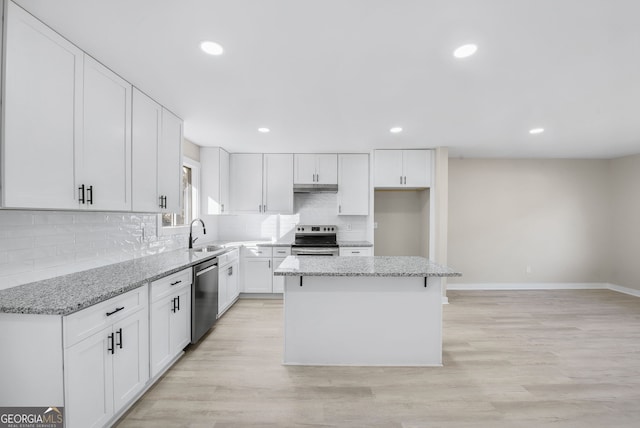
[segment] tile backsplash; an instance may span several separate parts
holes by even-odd
[[[218,231],[220,240],[239,240],[256,239],[273,240],[293,238],[295,234],[295,225],[300,224],[334,224],[338,226],[338,240],[371,240],[367,231],[367,227],[369,216],[337,216],[337,193],[299,193],[294,195],[294,214],[267,215],[253,214],[220,216],[218,220]]]
[[[17,285],[162,252],[187,247],[188,233],[165,234],[157,235],[157,214],[86,212],[26,211],[0,210],[0,289],[10,288]]]

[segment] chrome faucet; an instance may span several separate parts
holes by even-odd
[[[203,233],[206,234],[206,230],[204,222],[201,219],[197,218],[192,221],[190,225],[190,229],[189,238],[188,248],[191,249],[193,248],[193,243],[198,239],[196,236],[195,240],[192,236],[192,228],[194,223],[199,221],[202,225],[203,229]]]

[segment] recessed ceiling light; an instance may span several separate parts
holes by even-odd
[[[260,127],[262,128],[258,128],[258,131],[262,133],[269,133],[270,131],[270,129],[265,127]]]
[[[536,134],[540,134],[544,132],[544,128],[533,128],[529,130],[529,133],[534,135]]]
[[[401,133],[403,129],[400,127],[394,127],[390,129],[390,132],[393,133]]]
[[[221,55],[224,51],[224,50],[220,44],[210,41],[204,41],[200,43],[200,48],[206,53],[212,55]]]
[[[471,56],[476,53],[477,49],[478,49],[477,45],[473,44],[467,44],[461,46],[454,50],[453,55],[457,58],[465,58]]]

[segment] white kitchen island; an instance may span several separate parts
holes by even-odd
[[[273,274],[285,277],[284,306],[284,364],[293,365],[411,366],[442,366],[442,308],[441,277],[462,275],[422,257],[339,257],[289,256]]]

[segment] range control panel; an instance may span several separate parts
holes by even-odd
[[[337,232],[337,226],[333,225],[298,225],[295,230],[299,233],[307,233],[305,234],[314,233],[333,233]]]

